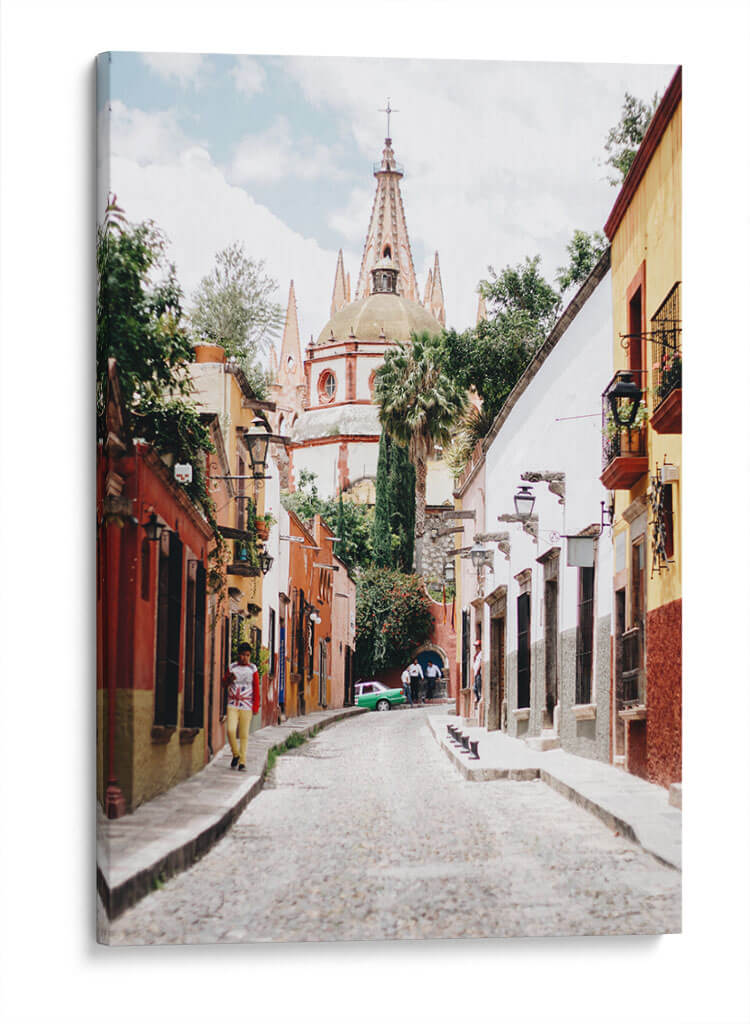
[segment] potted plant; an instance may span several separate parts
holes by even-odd
[[[268,540],[270,529],[277,521],[271,513],[267,513],[262,516],[255,519],[255,527],[257,535],[261,540],[266,541]]]
[[[610,408],[607,408],[605,422],[604,435],[609,444],[610,457],[613,458],[619,455],[630,456],[641,454],[641,431],[648,419],[648,412],[645,402],[642,398],[639,404],[631,427],[623,427],[615,419]],[[624,400],[620,407],[620,412],[624,419],[629,417],[632,407],[630,402]]]

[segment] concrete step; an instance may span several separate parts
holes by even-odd
[[[543,733],[542,735],[533,737],[526,737],[525,742],[530,749],[537,751],[546,751],[560,748],[561,745],[559,736],[552,734],[547,734]]]

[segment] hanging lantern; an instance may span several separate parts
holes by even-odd
[[[607,392],[607,396],[615,424],[625,429],[630,429],[635,419],[642,397],[642,392],[633,379],[632,372],[622,371],[617,374],[617,380],[614,386]]]
[[[514,503],[517,516],[521,519],[526,520],[531,516],[535,502],[535,497],[529,485],[520,485],[514,497]]]
[[[260,567],[264,577],[269,572],[274,560],[272,556],[264,549],[260,552],[259,557]]]
[[[158,542],[164,527],[158,520],[156,515],[153,510],[148,520],[144,525],[145,534],[147,539],[152,542]]]
[[[444,569],[444,580],[446,584],[451,584],[455,582],[455,565],[453,561],[445,562]]]

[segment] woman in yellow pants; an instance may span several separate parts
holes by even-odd
[[[260,704],[260,690],[258,669],[251,661],[252,647],[247,643],[241,643],[238,649],[238,661],[233,663],[222,681],[224,685],[228,685],[227,736],[232,752],[231,768],[237,768],[241,771],[246,770],[246,751],[252,716],[258,712]]]

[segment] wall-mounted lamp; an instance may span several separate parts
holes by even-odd
[[[249,452],[252,470],[253,479],[263,479],[265,475],[265,470],[270,439],[268,433],[262,429],[265,425],[262,420],[256,420],[253,425],[254,430],[245,432],[245,441]]]
[[[445,584],[451,584],[455,582],[455,565],[453,561],[449,561],[444,564],[443,569],[443,576]]]
[[[264,549],[259,553],[259,561],[261,570],[264,576],[269,572],[274,560],[272,556]]]
[[[148,520],[144,525],[145,534],[147,539],[152,542],[159,542],[164,526],[164,525],[158,521],[157,517],[153,509]]]
[[[535,501],[535,497],[530,486],[526,485],[520,485],[514,497],[514,503],[516,511],[516,515],[522,520],[529,519],[533,511]]]
[[[614,421],[622,428],[630,429],[635,419],[642,396],[642,391],[633,379],[632,373],[625,371],[619,371],[614,385],[607,391],[607,397]]]
[[[493,551],[491,547],[476,542],[471,548],[470,555],[472,563],[477,570],[486,565],[492,565],[493,561]]]

